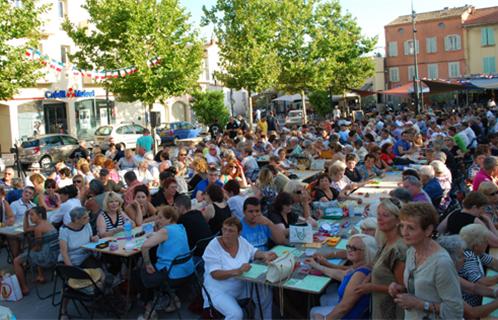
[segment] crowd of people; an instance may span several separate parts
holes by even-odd
[[[484,317],[498,307],[498,300],[483,305],[483,297],[498,298],[497,277],[486,277],[486,268],[498,270],[498,263],[486,250],[498,246],[498,134],[495,109],[470,108],[451,112],[416,114],[409,112],[376,112],[361,120],[342,117],[291,127],[282,126],[272,113],[259,119],[252,130],[246,122],[231,118],[225,129],[217,123],[210,128],[211,138],[193,145],[175,148],[165,145],[154,155],[152,139],[148,131],[139,139],[135,150],[123,150],[111,143],[107,151],[96,147],[90,152],[83,141],[67,162],[55,163],[53,172],[45,173],[34,163],[25,179],[14,179],[14,170],[7,168],[0,184],[0,221],[4,225],[22,225],[26,234],[32,233],[34,241],[27,246],[19,237],[7,237],[6,242],[12,255],[15,272],[25,295],[31,290],[24,271],[27,260],[39,269],[35,281],[45,282],[43,267],[55,263],[84,268],[99,268],[105,276],[113,279],[109,285],[128,280],[121,260],[104,255],[95,255],[81,246],[102,238],[113,236],[129,227],[153,223],[155,232],[143,243],[141,259],[136,264],[136,286],[144,305],[144,318],[157,316],[152,304],[155,288],[165,281],[178,282],[189,277],[200,263],[204,270],[204,307],[214,309],[228,319],[241,319],[245,316],[237,300],[249,296],[248,284],[236,278],[250,269],[250,262],[258,259],[267,264],[277,257],[271,250],[272,246],[289,244],[289,226],[303,221],[316,228],[324,213],[316,203],[359,199],[354,191],[374,178],[383,178],[388,171],[403,171],[398,186],[376,207],[376,216],[363,218],[360,229],[348,238],[346,249],[326,254],[318,253],[306,259],[306,264],[334,280],[320,299],[320,305],[311,309],[310,318],[345,319],[455,319]],[[272,289],[261,284],[257,303],[264,319],[272,318]],[[306,183],[297,178],[295,169],[317,168],[317,175]],[[174,259],[195,249],[193,260],[171,267]],[[163,310],[174,311],[181,307],[181,300],[174,296]],[[342,258],[348,262],[340,265],[331,264],[329,258]],[[65,300],[61,317],[67,313]]]

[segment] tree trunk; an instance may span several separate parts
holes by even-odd
[[[307,122],[307,116],[306,107],[306,103],[305,99],[306,99],[304,90],[301,90],[302,103],[303,117],[303,124],[306,124]]]
[[[252,105],[251,92],[252,91],[248,90],[248,117],[249,129],[252,130],[253,130],[253,110]]]

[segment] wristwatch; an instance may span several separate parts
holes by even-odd
[[[424,312],[429,313],[430,309],[430,303],[426,301],[424,303],[423,309],[424,307]]]

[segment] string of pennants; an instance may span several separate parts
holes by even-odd
[[[138,70],[134,65],[129,67],[111,70],[84,70],[73,67],[72,70],[74,76],[79,76],[91,78],[98,80],[102,80],[112,78],[126,77],[127,76],[137,72]],[[35,60],[40,60],[42,64],[60,73],[66,66],[66,64],[60,61],[51,58],[47,55],[43,55],[39,50],[33,49],[28,49],[25,54],[28,59]],[[160,63],[160,57],[155,57],[147,61],[147,66],[150,68]]]

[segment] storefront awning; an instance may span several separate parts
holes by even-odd
[[[388,90],[380,91],[380,93],[387,95],[400,95],[400,96],[413,94],[412,93],[414,92],[413,83],[411,82],[395,88],[393,88]],[[422,87],[422,93],[429,93],[429,87],[423,83],[421,83]]]
[[[427,80],[423,79],[425,80],[420,80],[426,85],[427,85],[431,94],[435,94],[440,93],[453,91],[464,90],[466,89],[466,87],[459,83],[455,82],[451,82],[440,80]]]
[[[359,89],[350,89],[351,92],[356,94],[362,97],[364,97],[377,94],[379,92],[363,90]]]

